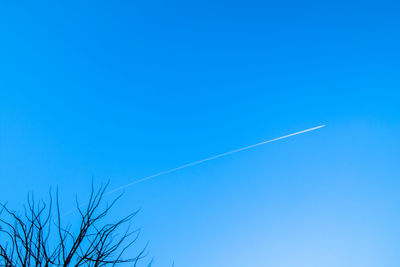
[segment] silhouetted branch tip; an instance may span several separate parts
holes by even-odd
[[[0,204],[0,266],[10,267],[25,266],[112,266],[126,264],[136,266],[146,255],[146,247],[133,257],[124,257],[128,250],[138,240],[139,230],[131,230],[131,221],[138,211],[132,213],[112,223],[102,223],[103,219],[107,216],[116,203],[120,199],[121,195],[112,200],[110,204],[102,202],[109,183],[96,190],[92,182],[89,200],[84,208],[76,198],[76,206],[79,213],[79,223],[74,231],[71,224],[63,224],[61,215],[58,188],[56,189],[55,202],[50,189],[48,201],[36,201],[32,193],[27,195],[27,203],[23,208],[22,214],[9,209],[6,204]]]

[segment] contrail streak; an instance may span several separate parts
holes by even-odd
[[[184,165],[175,168],[160,172],[154,174],[135,181],[129,183],[121,186],[110,191],[103,195],[106,196],[134,185],[141,183],[154,178],[174,172],[182,169],[202,163],[222,157],[242,151],[250,149],[259,146],[287,138],[297,135],[312,131],[327,126],[325,125],[322,125],[311,128],[279,137],[258,143],[240,148],[227,152],[223,153],[210,157],[200,160]],[[71,210],[62,216],[63,217],[73,212],[75,210]],[[84,206],[88,203],[84,203],[80,207]]]
[[[119,187],[106,193],[105,195],[108,195],[126,188],[131,186],[157,177],[163,175],[171,173],[182,169],[202,163],[215,159],[229,155],[235,153],[253,148],[259,146],[287,138],[297,135],[312,131],[326,126],[327,125],[321,125],[315,127],[304,130],[294,133],[286,135],[269,140],[258,143],[237,149],[210,157],[197,161],[178,167],[157,173],[143,178]]]

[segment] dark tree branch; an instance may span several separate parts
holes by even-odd
[[[124,257],[127,251],[137,240],[139,234],[139,230],[130,231],[130,223],[137,212],[132,213],[125,217],[113,223],[102,223],[102,221],[109,213],[121,196],[121,194],[103,207],[103,200],[108,184],[96,190],[92,184],[89,200],[84,209],[76,198],[76,205],[80,220],[78,231],[72,231],[70,224],[63,225],[60,208],[58,188],[55,197],[55,220],[52,219],[53,212],[53,197],[50,190],[48,202],[34,200],[33,195],[28,195],[27,204],[23,209],[23,215],[9,209],[6,204],[0,204],[0,266],[12,267],[21,266],[99,266],[129,264],[136,267],[138,262],[146,256],[146,247],[134,257]]]

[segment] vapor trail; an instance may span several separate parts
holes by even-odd
[[[323,127],[327,125],[322,125],[304,130],[294,133],[286,135],[269,140],[258,143],[237,149],[210,157],[197,161],[178,167],[157,173],[143,178],[121,186],[106,193],[105,195],[108,195],[126,188],[139,183],[155,178],[159,176],[171,173],[185,168],[205,162],[222,157],[235,153],[253,148],[259,146],[269,143],[284,139],[290,137],[308,132],[309,132]]]
[[[182,169],[202,163],[215,159],[229,155],[235,153],[253,148],[259,146],[287,138],[297,135],[312,131],[327,126],[325,125],[322,125],[311,128],[279,137],[258,143],[240,148],[227,152],[223,153],[210,157],[200,160],[184,165],[175,168],[160,172],[154,174],[135,181],[129,183],[121,186],[110,191],[103,195],[106,196],[134,185],[140,183],[144,182],[151,179],[177,171]],[[66,216],[75,210],[72,210],[62,215],[62,217]],[[88,204],[86,203],[83,204],[78,207],[82,207]]]

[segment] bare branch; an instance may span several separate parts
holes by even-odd
[[[123,258],[127,251],[136,241],[139,235],[139,230],[130,230],[131,222],[137,211],[113,223],[101,223],[122,195],[112,200],[110,204],[102,202],[108,183],[96,190],[92,181],[89,199],[84,210],[76,198],[76,205],[80,222],[77,230],[73,232],[71,225],[63,223],[60,208],[58,187],[55,196],[55,220],[52,219],[53,212],[53,197],[50,189],[48,201],[36,201],[31,193],[27,195],[27,205],[23,207],[22,215],[9,209],[6,204],[0,204],[0,266],[12,267],[17,266],[101,266],[109,265],[114,266],[127,263],[137,266],[138,262],[146,256],[146,247],[134,257]]]

